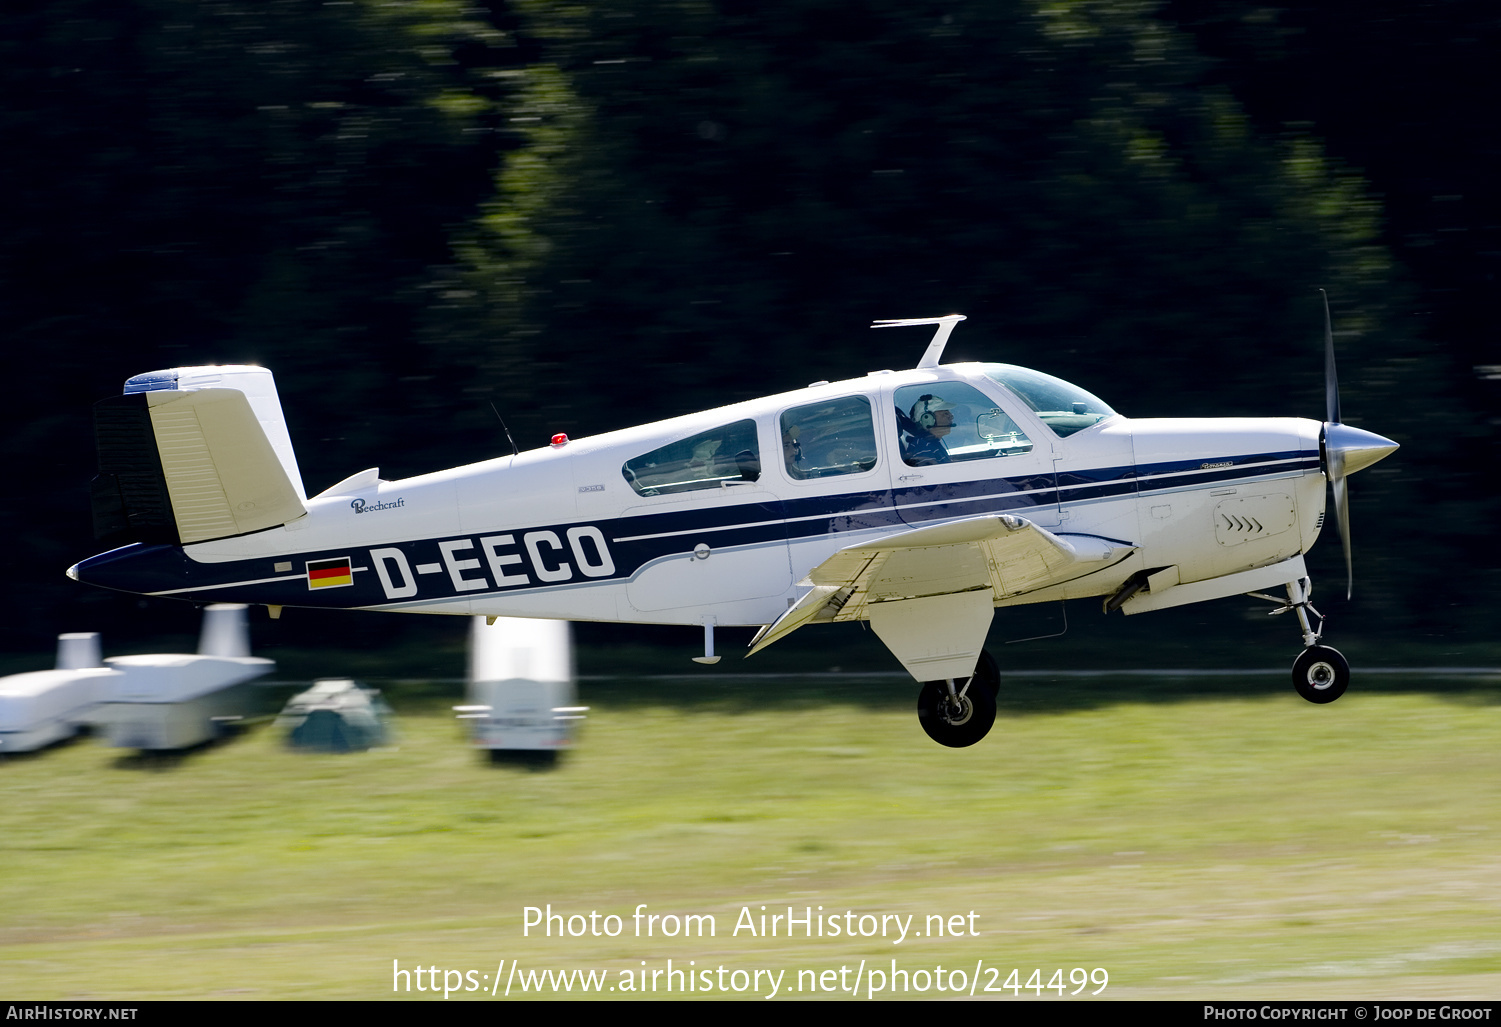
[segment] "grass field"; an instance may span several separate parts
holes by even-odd
[[[552,770],[487,763],[465,745],[440,693],[394,689],[396,739],[392,748],[343,756],[293,754],[269,724],[181,758],[145,758],[82,741],[0,763],[0,996],[8,998],[391,998],[393,962],[494,975],[501,959],[525,969],[653,970],[666,967],[786,970],[781,996],[797,997],[797,971],[873,967],[982,969],[979,986],[1002,984],[1009,970],[1108,969],[1105,998],[1501,998],[1501,678],[1358,677],[1349,695],[1325,708],[1302,703],[1280,677],[1087,678],[1034,675],[1008,678],[996,727],[979,746],[955,752],[930,743],[915,723],[913,686],[896,678],[584,682],[580,698],[593,708],[577,749]],[[908,915],[975,915],[976,937],[767,938],[732,932],[742,907]],[[622,916],[620,937],[522,937],[523,907],[551,904],[555,912]],[[714,938],[634,937],[631,914],[643,902],[652,914],[713,913]]]

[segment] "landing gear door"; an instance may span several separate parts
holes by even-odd
[[[1036,436],[1023,427],[1017,412],[967,382],[952,379],[892,388],[884,393],[886,412],[895,444],[895,458],[890,462],[893,494],[898,516],[913,527],[942,520],[993,513],[1013,513],[1046,528],[1061,523],[1052,438]]]

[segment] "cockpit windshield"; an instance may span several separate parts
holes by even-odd
[[[1024,401],[1057,436],[1065,437],[1092,426],[1113,415],[1115,411],[1094,395],[1061,379],[1029,369],[1007,364],[981,364],[980,369],[990,379],[1006,387]]]

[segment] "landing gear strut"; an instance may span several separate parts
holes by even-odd
[[[999,688],[999,672],[994,658],[987,652],[982,651],[973,675],[967,679],[949,679],[925,682],[919,694],[918,713],[920,724],[929,737],[943,745],[956,748],[970,746],[981,740],[992,727],[996,710],[996,698]]]
[[[1305,649],[1295,661],[1292,671],[1293,686],[1300,696],[1311,703],[1326,704],[1334,701],[1346,692],[1350,676],[1349,663],[1338,650],[1320,644],[1325,618],[1310,604],[1311,582],[1307,577],[1286,584],[1288,599],[1284,602],[1276,597],[1258,593],[1251,594],[1280,604],[1280,609],[1271,611],[1272,616],[1294,610],[1301,626]],[[1310,614],[1317,619],[1316,625],[1310,621]]]

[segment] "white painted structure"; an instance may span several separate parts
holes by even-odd
[[[96,631],[83,633],[66,633],[59,635],[55,667],[58,670],[102,669],[103,665],[101,655],[100,636]]]
[[[0,679],[0,753],[32,751],[74,735],[89,722],[91,713],[117,672],[107,668],[101,663],[99,635],[95,633],[66,633],[59,636],[55,669],[17,674]]]
[[[120,673],[102,666],[84,668],[63,668],[17,674],[0,679],[0,754],[31,751],[72,736],[88,723],[101,694]]]
[[[561,750],[573,746],[576,725],[583,719],[584,707],[577,707],[570,627],[567,621],[476,616],[472,618],[469,644],[468,703],[455,709],[470,726],[475,747],[496,750]]]
[[[115,657],[105,661],[114,672],[102,692],[94,720],[111,746],[152,750],[182,749],[210,740],[253,711],[252,697],[247,688],[237,687],[274,669],[274,661],[250,656],[245,606],[221,604],[206,607],[198,654],[156,654]]]

